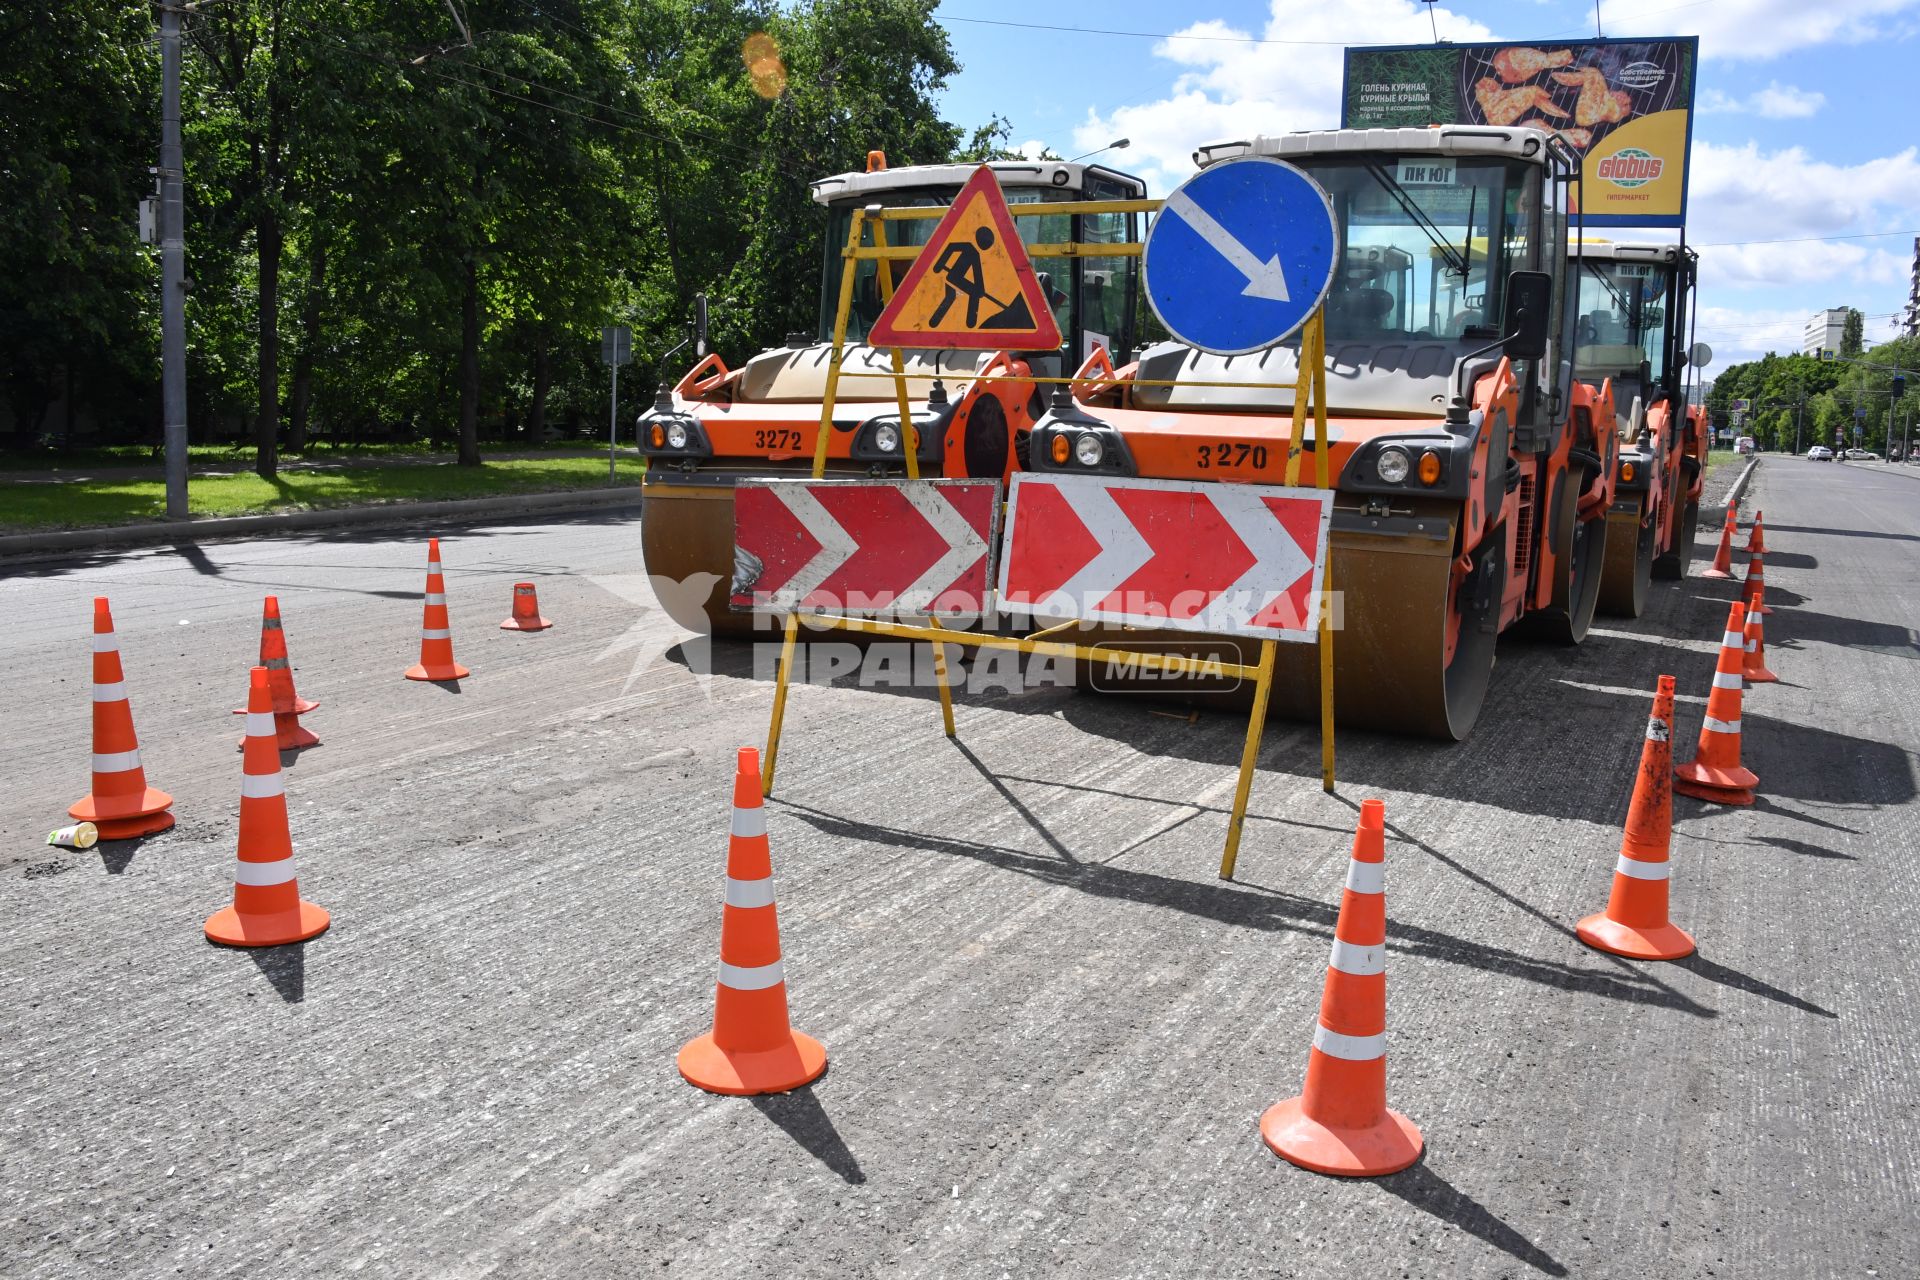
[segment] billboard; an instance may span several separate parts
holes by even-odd
[[[1343,127],[1425,127],[1432,124],[1525,125],[1557,131],[1584,160],[1580,195],[1587,224],[1602,226],[1678,225],[1684,222],[1698,38],[1663,39],[1596,39],[1568,42],[1363,47],[1347,50],[1342,101]]]

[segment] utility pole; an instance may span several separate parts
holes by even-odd
[[[183,163],[180,120],[181,28],[182,8],[171,0],[161,0],[160,15],[163,91],[160,167],[160,237],[162,272],[162,348],[164,465],[167,515],[175,520],[187,518],[188,446],[185,351],[185,280],[183,224]]]

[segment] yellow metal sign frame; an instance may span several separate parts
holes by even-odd
[[[1141,669],[1254,680],[1254,694],[1219,873],[1221,879],[1233,878],[1273,681],[1277,641],[1262,640],[1256,664],[1229,663],[1174,654],[1093,647],[1049,638],[1080,624],[1078,619],[1020,636],[968,633],[945,627],[931,615],[922,625],[819,612],[809,624],[820,629],[925,642],[931,645],[945,735],[957,738],[945,646],[1003,650],[1080,661],[1102,661],[1121,654]],[[871,206],[853,212],[846,242],[819,428],[815,439],[812,478],[823,479],[839,381],[843,377],[890,377],[895,383],[906,477],[920,480],[918,429],[913,425],[903,351],[890,347],[891,374],[841,373],[853,288],[860,261],[909,261],[924,252],[924,246],[889,246],[885,229],[887,222],[943,217],[946,207],[886,208]],[[1304,324],[1286,462],[1286,485],[1298,486],[1309,406],[1315,431],[1317,488],[1331,488],[1326,409],[1324,317],[1318,308]],[[1322,580],[1317,646],[1320,672],[1323,789],[1331,794],[1335,787],[1331,543]],[[763,795],[772,794],[799,625],[799,612],[789,612],[785,620],[765,757]],[[1013,217],[1158,211],[1163,203],[1154,199],[1042,203],[1010,207]],[[1140,256],[1142,243],[1073,242],[1026,245],[1029,257]],[[1085,378],[1029,376],[1018,380],[1031,383],[1081,385]],[[891,271],[878,271],[882,299],[892,299]],[[1284,390],[1287,384],[1233,384]]]

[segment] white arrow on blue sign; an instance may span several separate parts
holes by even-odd
[[[1272,347],[1294,333],[1321,303],[1332,282],[1339,240],[1331,205],[1324,190],[1298,168],[1273,158],[1248,156],[1213,165],[1187,181],[1167,198],[1147,237],[1143,254],[1147,297],[1156,315],[1177,340],[1199,349],[1222,355],[1246,354]]]

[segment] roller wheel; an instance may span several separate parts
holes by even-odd
[[[1652,566],[1652,577],[1663,580],[1679,580],[1684,578],[1692,555],[1699,514],[1698,502],[1689,501],[1685,507],[1670,550],[1654,559]]]
[[[1608,529],[1604,513],[1580,521],[1577,514],[1578,491],[1570,483],[1564,487],[1557,518],[1560,545],[1570,547],[1570,553],[1559,565],[1552,603],[1538,614],[1534,630],[1542,637],[1560,644],[1578,644],[1586,638],[1597,606],[1604,569]]]
[[[1614,516],[1609,519],[1606,551],[1597,608],[1601,613],[1637,619],[1644,610],[1651,580],[1658,530],[1656,520],[1643,518],[1637,511],[1629,517]]]
[[[1458,638],[1451,661],[1447,663],[1443,678],[1446,724],[1425,726],[1430,736],[1464,740],[1475,723],[1487,691],[1494,665],[1499,613],[1504,592],[1506,565],[1499,551],[1505,539],[1497,533],[1489,536],[1473,574],[1460,586],[1453,606],[1460,617]]]

